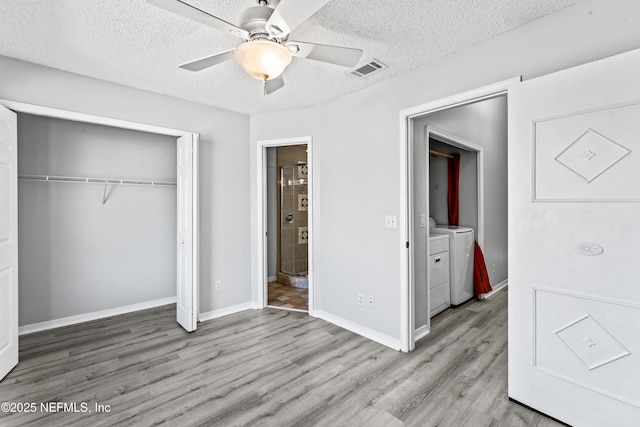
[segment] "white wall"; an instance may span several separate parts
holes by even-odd
[[[58,183],[35,181],[19,181],[19,314],[21,326],[176,296],[176,187],[126,186],[108,186],[108,201],[103,205],[104,186],[99,184]],[[23,175],[44,175],[151,180],[176,182],[176,138],[121,129],[23,114],[18,114],[18,174]]]
[[[251,116],[251,171],[255,169],[257,140],[311,135],[314,139],[315,279],[315,303],[317,308],[392,340],[400,340],[400,278],[404,273],[400,267],[401,241],[398,229],[384,229],[384,215],[400,213],[400,175],[399,111],[408,108],[520,75],[527,79],[639,47],[640,3],[635,0],[606,1],[602,0],[584,0],[573,6],[460,52],[322,107],[285,112],[266,113]],[[376,308],[372,310],[355,304],[358,291],[376,297]],[[251,185],[252,200],[251,213],[256,218],[256,176],[252,174]],[[251,260],[253,279],[256,283],[257,248],[253,247]]]
[[[248,116],[73,74],[0,56],[0,98],[124,120],[186,130],[200,133],[200,313],[246,303],[251,300],[250,281],[249,200],[249,172],[247,160],[249,156],[249,120]],[[213,291],[214,280],[222,280],[222,291]]]

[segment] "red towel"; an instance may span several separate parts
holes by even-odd
[[[483,254],[481,249],[477,242],[474,242],[474,290],[476,296],[482,294],[490,292],[492,289],[485,262]]]
[[[453,157],[448,159],[448,190],[447,194],[448,208],[448,223],[452,226],[459,226],[459,185],[460,163],[460,154],[452,154]]]

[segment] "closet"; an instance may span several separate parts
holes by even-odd
[[[432,316],[446,306],[444,286],[436,296],[433,289],[444,283],[442,275],[437,276],[429,266],[438,247],[431,239],[438,234],[436,228],[449,227],[448,202],[448,165],[451,155],[460,154],[458,198],[458,232],[462,235],[465,227],[474,231],[473,238],[481,249],[487,270],[486,277],[494,290],[507,286],[507,119],[507,100],[505,95],[494,98],[433,112],[412,121],[411,166],[411,211],[412,262],[410,269],[412,274],[414,311],[414,340],[419,339],[430,332]],[[450,246],[448,256],[450,266],[460,252]],[[449,303],[453,306],[461,304],[460,299],[451,294]],[[450,274],[449,281],[450,290],[459,290]]]
[[[141,303],[176,301],[176,137],[34,115],[18,113],[18,170],[19,310],[21,327],[50,322]]]

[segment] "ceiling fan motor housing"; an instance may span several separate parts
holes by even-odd
[[[248,32],[251,40],[261,38],[265,38],[274,39],[265,28],[265,24],[269,19],[274,10],[272,8],[265,6],[255,6],[245,9],[240,16],[240,24],[239,26]]]

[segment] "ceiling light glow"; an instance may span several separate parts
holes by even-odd
[[[290,63],[292,59],[292,54],[289,49],[275,42],[266,40],[254,40],[242,44],[236,49],[235,54],[237,61],[250,76],[256,79],[264,81],[274,79],[281,75],[284,70]]]

